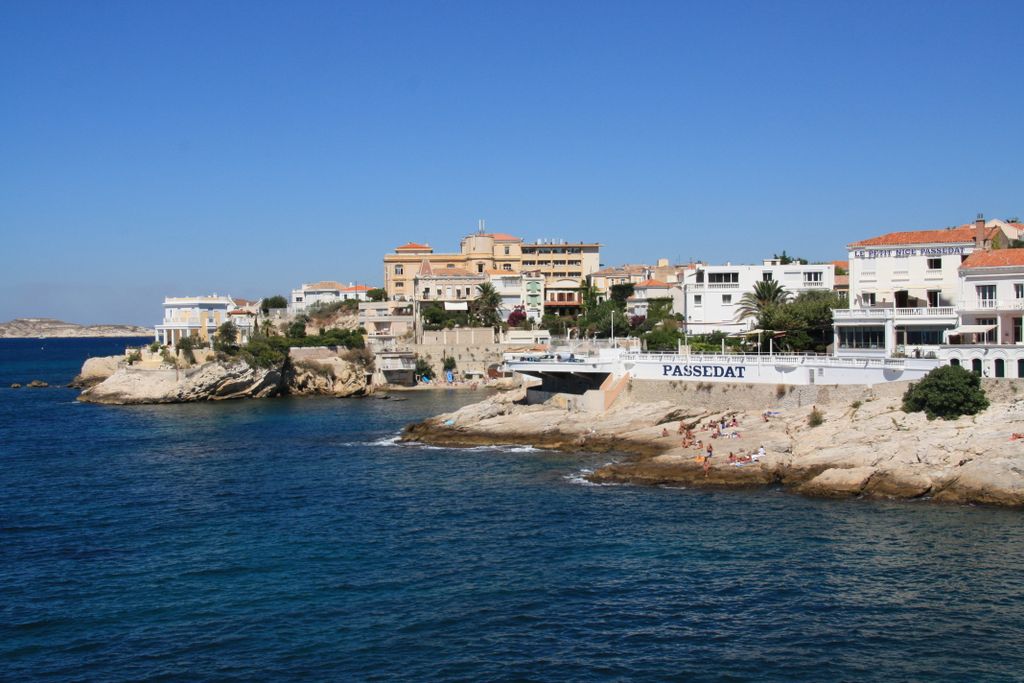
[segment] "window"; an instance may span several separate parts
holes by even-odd
[[[402,281],[398,281],[394,283],[394,285],[396,288],[400,288],[404,287],[404,282]]]
[[[726,305],[728,305],[732,303],[732,296],[731,294],[727,294],[722,296],[722,303]]]
[[[478,273],[483,273],[484,269],[484,264],[482,263],[477,263],[477,269]]]
[[[937,270],[941,270],[942,264],[942,258],[927,258],[927,268],[932,271]]]
[[[979,308],[996,308],[996,285],[977,285],[976,289],[978,300]]]
[[[423,292],[424,297],[429,297],[430,293],[430,288],[428,287],[424,287]]]
[[[762,279],[767,282],[774,281],[774,276],[772,272],[771,271],[767,271],[762,274]]]
[[[702,306],[702,295],[695,295],[694,298],[694,306]]]
[[[504,248],[504,253],[505,255],[509,255],[510,253],[510,247],[509,245],[505,245]]]
[[[823,282],[823,273],[820,271],[809,271],[803,273],[803,279],[805,283],[815,283],[819,284]]]
[[[708,283],[738,283],[738,272],[724,273],[708,273]]]
[[[394,267],[394,274],[397,275],[403,275],[404,273],[404,268],[402,264],[396,264]]]
[[[839,344],[840,348],[860,349],[885,349],[885,333],[883,327],[839,327]]]
[[[510,271],[513,269],[512,268],[510,263],[507,263],[503,264],[503,270],[506,271]]]
[[[862,294],[862,300],[864,305],[869,306],[874,306],[876,302],[876,294],[872,292],[867,292]]]
[[[996,334],[997,318],[977,318],[975,324],[982,326],[990,326],[992,329],[985,331],[980,338],[982,343],[991,344],[997,343]]]
[[[926,292],[928,307],[938,307],[940,304],[940,290],[930,290]]]
[[[1016,299],[1020,299],[1024,298],[1024,283],[1014,283],[1014,290]]]

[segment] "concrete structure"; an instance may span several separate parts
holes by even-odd
[[[217,328],[223,323],[232,319],[231,312],[241,308],[245,314],[234,316],[234,321],[239,330],[241,343],[247,342],[252,329],[252,323],[255,319],[255,314],[247,308],[255,302],[240,300],[244,305],[240,306],[230,297],[213,294],[208,296],[186,297],[166,297],[163,303],[163,320],[155,328],[157,341],[164,345],[175,345],[185,336],[194,336],[208,345]]]
[[[351,283],[345,285],[336,281],[322,281],[313,283],[304,284],[298,289],[292,290],[288,310],[292,313],[301,312],[318,303],[327,304],[338,301],[353,300],[368,301],[367,293],[372,287]]]
[[[411,342],[415,332],[415,318],[412,302],[385,301],[383,302],[360,302],[358,313],[358,325],[366,331],[367,344],[371,350],[378,351],[394,348],[396,344],[405,341]]]
[[[756,282],[771,280],[779,283],[789,293],[794,296],[806,291],[831,291],[834,286],[834,266],[830,264],[782,264],[779,259],[765,259],[761,265],[699,265],[683,270],[683,281],[671,288],[670,293],[674,301],[674,312],[683,314],[688,334],[707,334],[716,332],[737,333],[751,330],[756,322],[754,318],[738,319],[737,310],[744,294],[753,291]]]

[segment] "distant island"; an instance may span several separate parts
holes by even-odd
[[[78,338],[101,337],[152,337],[154,334],[152,329],[130,325],[81,325],[48,318],[20,318],[4,323],[0,323],[0,338]]]

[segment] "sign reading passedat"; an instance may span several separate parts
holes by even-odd
[[[869,259],[893,257],[902,258],[917,256],[926,256],[931,257],[947,255],[961,255],[967,253],[967,247],[959,246],[947,246],[945,247],[897,248],[889,249],[863,249],[854,251],[854,259]]]
[[[684,364],[662,364],[662,376],[667,377],[722,378],[732,378],[743,379],[747,368],[741,365],[724,365]]]

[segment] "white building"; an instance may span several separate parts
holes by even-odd
[[[306,310],[311,306],[318,303],[326,304],[335,302],[349,300],[368,301],[367,293],[372,287],[351,283],[345,285],[336,281],[322,281],[302,285],[300,289],[292,290],[289,311],[295,313]]]
[[[700,265],[683,271],[683,281],[669,289],[674,302],[674,312],[683,314],[688,334],[707,334],[716,332],[737,333],[752,330],[756,322],[755,318],[737,319],[739,303],[745,293],[751,292],[758,281],[776,281],[792,296],[809,291],[830,291],[834,288],[835,267],[831,264],[783,264],[777,259],[767,259],[760,265]]]
[[[669,283],[657,280],[649,279],[635,284],[633,295],[626,299],[626,313],[631,316],[647,316],[650,302],[651,300],[662,299],[672,300],[672,296]]]
[[[525,311],[525,299],[526,293],[522,274],[505,270],[490,269],[486,271],[487,278],[501,298],[500,318],[507,320],[509,315],[516,307],[523,306]]]
[[[258,303],[214,294],[209,296],[187,297],[166,297],[163,304],[163,321],[156,326],[156,341],[164,345],[175,345],[185,336],[196,336],[204,343],[208,344],[220,325],[230,320],[234,322],[239,331],[239,343],[246,343],[251,335],[255,313],[254,308],[258,307]]]
[[[381,302],[360,302],[358,312],[358,325],[365,330],[368,345],[373,351],[394,350],[401,344],[412,343],[415,327],[414,303],[402,301],[383,301]]]
[[[893,355],[920,351],[920,347],[935,347],[943,343],[948,332],[958,325],[961,291],[959,266],[973,253],[989,247],[993,242],[1007,244],[1019,234],[1019,230],[1001,221],[985,221],[979,218],[975,223],[952,228],[891,233],[849,244],[849,308],[834,310],[834,347],[836,355],[863,354]]]

